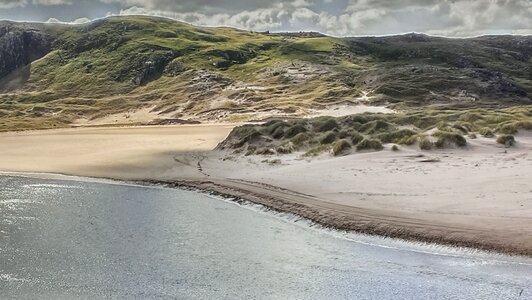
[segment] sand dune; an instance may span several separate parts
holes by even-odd
[[[187,125],[168,127],[86,128],[0,134],[0,170],[19,172],[46,172],[98,177],[137,180],[180,181],[191,185],[245,198],[284,211],[294,212],[325,225],[386,235],[494,249],[508,252],[532,255],[532,188],[529,181],[532,176],[532,135],[517,136],[518,146],[508,149],[497,146],[492,139],[481,138],[469,141],[467,149],[461,149],[421,152],[414,148],[403,148],[398,152],[389,151],[362,153],[336,158],[327,154],[312,160],[300,159],[298,154],[270,158],[259,156],[243,157],[226,153],[209,151],[230,132],[232,125]],[[280,159],[280,163],[270,163],[274,159]]]

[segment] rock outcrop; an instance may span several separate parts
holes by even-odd
[[[37,29],[32,27],[22,28],[13,26],[9,23],[0,23],[0,78],[19,68],[23,67],[29,64],[33,61],[42,57],[51,51],[51,43],[45,35]]]

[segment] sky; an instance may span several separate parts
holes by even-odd
[[[47,22],[58,21],[79,23],[114,15],[150,15],[163,16],[198,25],[211,26],[227,26],[256,31],[316,31],[335,36],[387,35],[414,32],[453,37],[464,37],[491,34],[532,34],[532,0],[344,0],[162,0],[0,0],[0,19]]]

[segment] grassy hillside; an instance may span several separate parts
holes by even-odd
[[[444,39],[412,34],[392,37],[340,39],[313,34],[274,34],[247,32],[228,28],[202,28],[166,19],[147,17],[114,17],[82,25],[0,23],[0,71],[0,130],[65,126],[80,120],[85,122],[114,114],[126,114],[145,107],[155,118],[236,121],[258,119],[268,115],[303,115],[310,109],[322,109],[334,105],[360,103],[386,105],[405,110],[422,106],[454,108],[487,107],[504,107],[530,104],[532,91],[532,37],[484,37],[472,39]]]

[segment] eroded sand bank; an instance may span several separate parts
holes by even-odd
[[[495,145],[494,140],[481,138],[469,141],[467,149],[421,152],[413,148],[403,148],[398,152],[389,151],[362,153],[336,158],[327,155],[311,160],[300,159],[298,154],[278,157],[237,157],[230,154],[209,151],[230,132],[232,125],[187,125],[167,127],[86,128],[0,134],[0,170],[18,172],[45,172],[133,180],[155,180],[184,182],[190,185],[248,199],[282,211],[294,212],[324,225],[385,235],[462,245],[467,245],[513,253],[532,255],[532,155],[532,136],[519,135],[517,147],[507,149]],[[274,159],[280,159],[280,163],[269,163]]]

